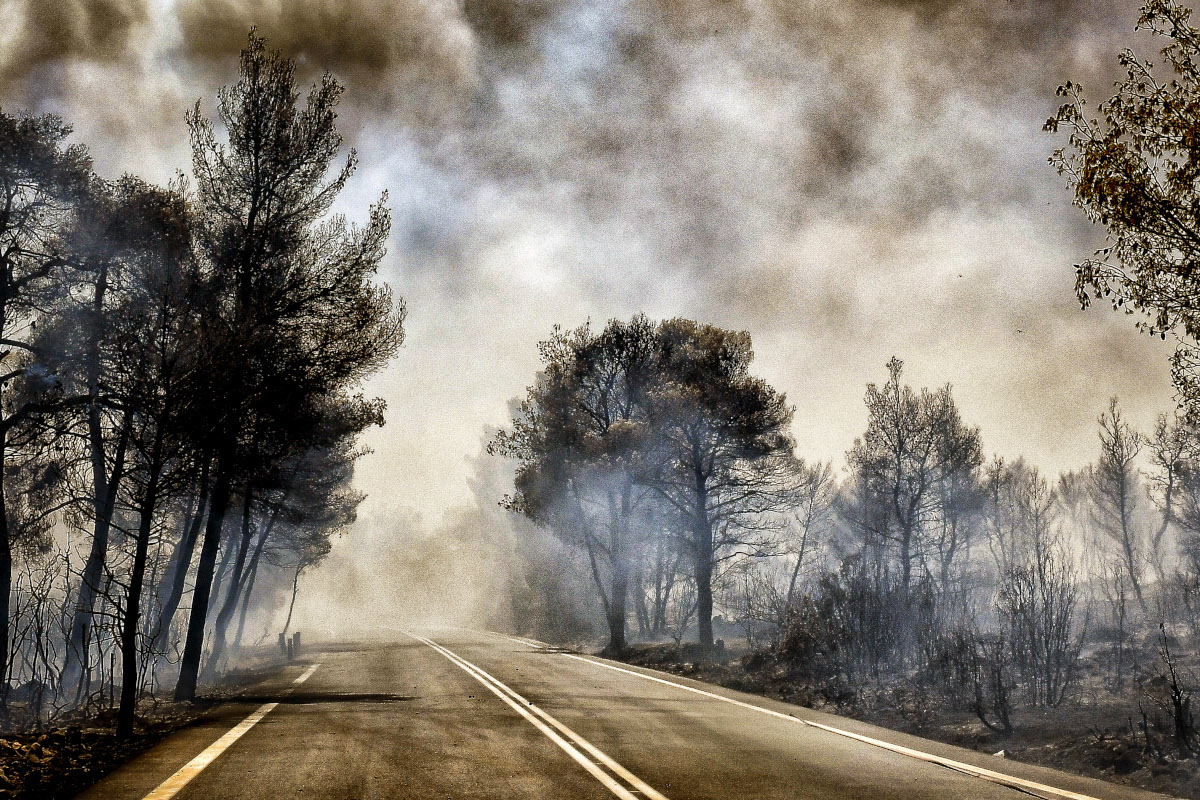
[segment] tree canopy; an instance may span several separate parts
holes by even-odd
[[[1067,147],[1056,150],[1049,160],[1067,179],[1076,203],[1091,221],[1107,228],[1107,245],[1077,266],[1076,293],[1084,308],[1097,298],[1109,299],[1114,309],[1141,316],[1136,325],[1148,334],[1165,338],[1169,332],[1179,340],[1173,359],[1173,378],[1184,402],[1194,410],[1200,398],[1200,192],[1200,32],[1191,23],[1192,10],[1172,0],[1151,0],[1142,6],[1137,27],[1165,40],[1159,67],[1126,49],[1117,56],[1126,76],[1116,84],[1116,94],[1099,104],[1097,113],[1088,111],[1082,87],[1069,81],[1057,90],[1067,100],[1044,126],[1049,132],[1067,131]]]

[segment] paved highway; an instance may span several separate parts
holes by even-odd
[[[561,798],[592,800],[786,798],[790,800],[911,799],[1018,800],[1032,796],[1062,800],[1145,800],[1163,797],[899,734],[850,720],[609,661],[554,651],[537,643],[487,633],[443,630],[387,633],[381,640],[317,651],[198,724],[178,732],[80,795],[87,800],[272,800],[301,797],[310,800]]]

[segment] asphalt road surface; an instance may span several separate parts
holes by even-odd
[[[368,800],[376,798],[568,798],[572,800],[730,798],[996,800],[1028,798],[1131,800],[1161,796],[943,745],[842,718],[614,662],[556,651],[531,642],[478,631],[390,631],[378,641],[315,650],[235,703],[226,704],[202,722],[173,735],[80,795],[88,800],[279,800]]]

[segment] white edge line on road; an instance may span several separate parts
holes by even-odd
[[[554,647],[546,643],[531,639],[487,630],[464,628],[457,628],[465,632],[481,634],[511,641],[519,644],[537,649],[546,649]]]
[[[565,752],[615,795],[623,800],[638,800],[633,794],[549,726],[541,721],[544,719],[627,781],[642,794],[652,800],[668,800],[665,796],[642,781],[597,748],[547,713],[477,666],[430,639],[405,631],[405,634],[427,645],[461,668],[517,712]]]
[[[566,657],[673,687],[789,721],[812,727],[924,761],[936,764],[983,779],[1013,787],[1034,791],[1046,792],[1068,800],[1101,800],[1093,796],[1072,792],[917,750],[819,723],[809,721],[763,707],[607,663],[591,658],[563,652]]]
[[[523,704],[532,712],[557,729],[575,744],[580,746],[641,793],[652,800],[667,800],[667,798],[563,723],[526,699],[496,678],[470,662],[466,662],[493,682],[516,701]],[[455,654],[460,660],[466,660]]]
[[[235,742],[278,706],[278,702],[270,702],[262,705],[246,718],[232,728],[144,797],[143,800],[168,800],[173,797]],[[294,680],[292,686],[283,692],[287,694],[313,674],[321,664],[317,663],[309,667],[301,676]]]
[[[552,646],[529,638],[504,634],[495,634],[519,643],[536,648],[548,648]]]

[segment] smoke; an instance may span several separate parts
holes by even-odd
[[[132,38],[151,18],[147,0],[5,0],[2,6],[7,31],[0,35],[0,84],[24,78],[39,70],[64,62],[79,59],[101,62],[114,62],[126,57]]]
[[[471,82],[474,71],[475,42],[458,3],[453,0],[351,0],[347,3],[319,0],[179,0],[176,12],[186,55],[196,59],[219,59],[236,55],[244,47],[248,30],[254,27],[275,47],[296,56],[302,65],[334,70],[360,87],[368,87],[386,103],[393,93],[457,87]]]
[[[298,602],[297,625],[319,636],[353,633],[367,636],[382,629],[430,626],[484,626],[561,641],[588,631],[590,622],[601,617],[579,555],[528,520],[498,506],[495,499],[512,490],[512,464],[499,463],[482,449],[496,431],[488,430],[480,441],[480,450],[471,461],[473,504],[453,509],[441,522],[423,519],[413,510],[394,506],[365,520],[348,536],[338,541],[328,560],[308,580]],[[277,621],[282,613],[278,603],[266,616]]]
[[[572,327],[587,319],[686,316],[753,333],[760,373],[797,404],[796,435],[802,456],[838,462],[865,424],[863,385],[884,379],[887,358],[900,355],[915,386],[951,383],[968,423],[981,425],[987,450],[1027,457],[1050,475],[1095,458],[1095,417],[1114,393],[1143,430],[1171,401],[1166,344],[1137,337],[1127,317],[1077,309],[1071,266],[1102,243],[1102,232],[1086,226],[1045,157],[1060,142],[1040,131],[1055,107],[1054,86],[1073,78],[1099,101],[1117,75],[1116,51],[1129,44],[1150,55],[1155,43],[1132,32],[1138,5],[1130,0],[846,0],[402,0],[165,0],[51,3],[7,0],[22,22],[0,33],[0,106],[56,111],[73,123],[106,175],[132,170],[158,181],[189,165],[181,112],[199,97],[210,113],[214,89],[235,77],[234,59],[251,25],[298,61],[305,81],[330,68],[347,82],[341,126],[363,163],[339,209],[358,216],[383,187],[389,188],[395,222],[386,276],[410,305],[407,346],[396,364],[370,387],[389,401],[389,425],[368,438],[376,453],[360,462],[358,483],[369,495],[357,533],[404,530],[396,548],[424,555],[424,538],[489,524],[496,496],[476,498],[470,484],[480,427],[500,424],[539,366],[535,345],[556,323]]]

